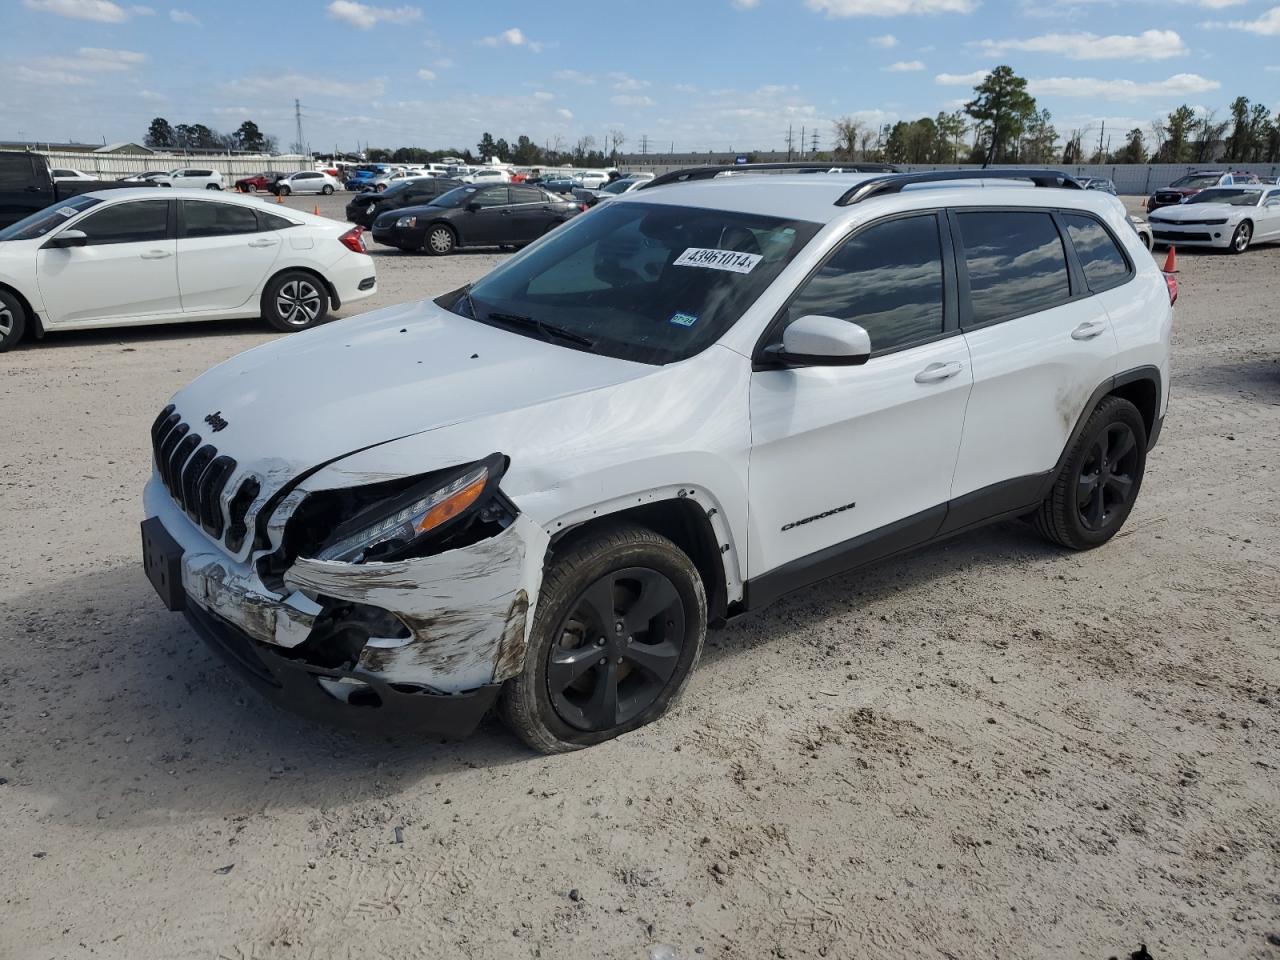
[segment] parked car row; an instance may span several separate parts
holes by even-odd
[[[1190,174],[1176,180],[1168,186],[1154,191],[1146,201],[1146,209],[1150,212],[1162,207],[1181,204],[1201,191],[1213,187],[1260,183],[1260,179],[1251,173],[1222,171],[1205,171]]]

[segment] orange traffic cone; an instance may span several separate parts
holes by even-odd
[[[276,204],[283,204],[284,202],[283,195],[277,192],[276,197]]]
[[[313,211],[313,215],[317,216],[321,216],[320,209],[317,202],[314,207]]]
[[[1170,245],[1169,250],[1163,268],[1163,272],[1167,274],[1177,273],[1176,254],[1176,249],[1174,245]]]

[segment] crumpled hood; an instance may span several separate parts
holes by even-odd
[[[240,471],[258,472],[273,488],[315,466],[383,442],[639,378],[660,368],[585,353],[494,328],[447,312],[428,300],[377,311],[281,338],[241,354],[206,372],[177,394],[172,402],[193,431],[239,462]],[[204,419],[216,413],[227,425],[215,433]]]
[[[1196,203],[1164,207],[1151,216],[1155,218],[1175,222],[1228,218],[1245,208],[1237,207],[1223,203]]]

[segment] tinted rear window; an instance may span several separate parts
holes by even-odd
[[[974,325],[1020,316],[1047,309],[1067,300],[1070,295],[1069,276],[1061,238],[1049,213],[984,211],[958,214],[970,287],[972,315],[968,322]]]
[[[1110,235],[1098,221],[1086,216],[1069,214],[1062,217],[1091,289],[1095,291],[1111,287],[1123,281],[1129,274],[1128,262]]]

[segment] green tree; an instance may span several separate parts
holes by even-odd
[[[985,79],[974,88],[975,98],[965,104],[965,112],[985,128],[987,140],[985,163],[1003,162],[1015,151],[1026,121],[1036,110],[1035,99],[1026,90],[1026,80],[1016,75],[1009,66],[1001,65],[996,67]]]
[[[497,150],[497,144],[489,132],[485,132],[477,146],[477,152],[481,160],[486,160],[490,157],[495,155]]]
[[[1144,134],[1140,128],[1133,128],[1128,133],[1125,145],[1118,151],[1112,155],[1111,162],[1123,164],[1142,164],[1146,162],[1147,157]]]
[[[505,161],[509,160],[511,151],[508,142],[504,139],[499,138],[495,145],[495,154],[500,160]]]
[[[1248,154],[1244,159],[1257,162],[1263,161],[1266,153],[1272,130],[1272,124],[1267,107],[1261,103],[1255,103],[1251,111],[1249,128],[1250,132],[1250,142]]]
[[[1157,161],[1165,163],[1186,163],[1190,158],[1192,128],[1196,121],[1194,112],[1190,106],[1184,104],[1171,111],[1162,126],[1165,138]]]
[[[149,147],[162,149],[175,147],[176,143],[175,132],[166,119],[161,117],[156,117],[151,122],[144,140],[144,144]]]
[[[1056,154],[1057,132],[1051,122],[1050,110],[1044,109],[1037,112],[1033,110],[1028,113],[1023,122],[1024,130],[1022,144],[1018,155],[1018,160],[1037,164],[1051,163]]]
[[[936,161],[941,162],[957,163],[961,144],[968,128],[963,112],[957,110],[951,113],[940,112],[935,120],[938,136],[938,143],[936,149]]]
[[[239,126],[234,135],[235,141],[241,150],[260,152],[265,149],[265,138],[254,121],[246,120]]]
[[[856,119],[847,116],[836,120],[833,126],[833,153],[836,158],[845,159],[854,159],[857,150],[861,125]]]
[[[534,165],[542,162],[542,150],[526,135],[520,135],[517,139],[512,158],[515,163],[521,165]]]

